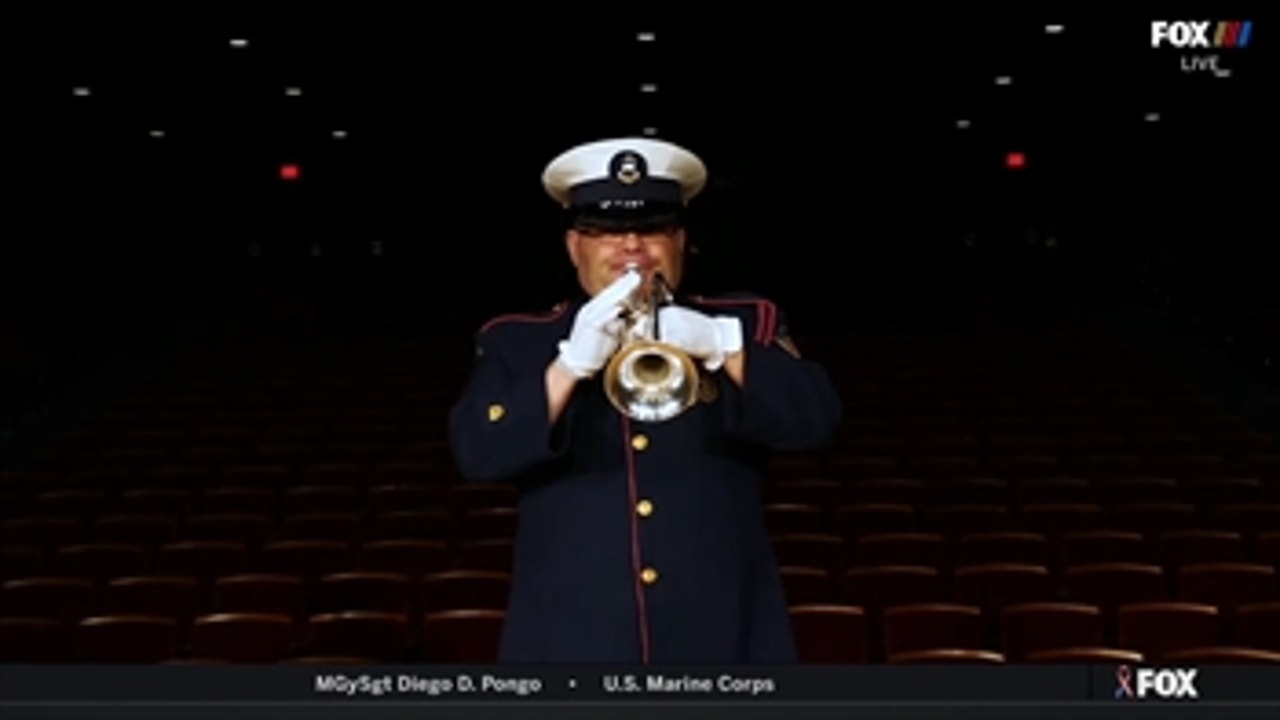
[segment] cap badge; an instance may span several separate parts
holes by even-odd
[[[634,153],[627,152],[615,157],[613,164],[615,168],[614,175],[619,182],[628,185],[634,184],[644,177],[644,167],[643,160]]]

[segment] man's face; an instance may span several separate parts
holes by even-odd
[[[594,296],[607,287],[624,273],[629,264],[637,265],[645,277],[645,288],[655,272],[660,272],[671,289],[677,287],[682,275],[685,240],[685,233],[681,228],[663,231],[644,231],[640,232],[571,230],[566,234],[566,244],[571,261],[576,269],[581,286],[589,295]]]

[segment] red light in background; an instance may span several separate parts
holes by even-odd
[[[1006,159],[1006,167],[1010,169],[1020,169],[1026,166],[1026,155],[1020,152],[1012,152],[1007,154]]]
[[[280,178],[287,181],[297,180],[300,176],[300,168],[295,164],[285,164],[280,167]]]

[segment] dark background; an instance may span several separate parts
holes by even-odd
[[[302,341],[331,335],[400,336],[464,347],[482,319],[502,311],[546,308],[574,289],[559,243],[559,217],[538,183],[545,162],[574,143],[654,129],[706,158],[712,184],[696,205],[694,287],[702,291],[750,289],[779,299],[802,335],[975,328],[995,316],[1035,326],[1048,304],[1077,316],[1096,305],[1173,309],[1188,325],[1214,318],[1253,338],[1266,355],[1264,305],[1272,282],[1269,209],[1276,191],[1269,26],[1246,7],[1163,8],[1155,15],[1123,7],[1088,13],[945,6],[573,11],[488,8],[409,8],[403,4],[43,3],[11,17],[8,36],[19,53],[8,88],[10,211],[3,260],[8,377],[18,405],[113,358],[134,358],[176,340],[206,342],[249,334]],[[1179,72],[1177,52],[1149,48],[1150,19],[1254,18],[1252,47],[1223,53],[1235,76],[1218,80]],[[1009,152],[1026,153],[1026,168],[1006,168]],[[286,162],[300,166],[298,181],[280,179]]]
[[[240,566],[318,577],[283,541],[336,538],[328,569],[376,566],[370,538],[424,537],[434,568],[509,568],[516,488],[459,483],[444,424],[473,360],[475,330],[497,313],[545,310],[576,290],[562,247],[559,214],[538,183],[545,163],[574,144],[652,129],[705,157],[712,181],[693,209],[693,292],[753,291],[777,300],[805,357],[823,361],[843,396],[844,421],[830,449],[771,463],[762,489],[771,536],[804,527],[868,561],[863,514],[842,515],[842,503],[892,503],[903,526],[938,529],[936,548],[962,549],[959,519],[984,532],[998,523],[1039,533],[1048,558],[1055,516],[1139,531],[1162,548],[1172,525],[1230,531],[1184,547],[1256,563],[1217,574],[1183,572],[1192,554],[1166,555],[1129,601],[1179,597],[1233,612],[1230,633],[1207,632],[1197,613],[1133,616],[1164,649],[1109,630],[1103,641],[1172,667],[1201,663],[1166,654],[1173,645],[1279,647],[1241,621],[1244,598],[1276,598],[1277,518],[1280,406],[1274,386],[1280,339],[1274,249],[1276,86],[1270,24],[1251,7],[1221,3],[1141,8],[1116,2],[1060,13],[1003,4],[560,6],[181,2],[32,3],[5,9],[5,231],[0,247],[0,578],[85,577],[84,585],[5,585],[0,615],[56,616],[52,622],[0,623],[0,658],[151,662],[223,653],[183,639],[184,625],[83,623],[88,612],[186,612],[168,595],[142,596],[121,576],[168,566],[211,583],[223,573],[156,544],[215,532],[217,512],[252,505],[262,537],[238,535]],[[789,554],[788,602],[865,606],[873,615],[820,615],[797,632],[805,662],[892,657],[876,613],[875,582],[836,582],[844,560]],[[1150,48],[1151,20],[1254,20],[1251,47],[1219,52],[1229,79],[1182,73],[1178,51]],[[306,599],[307,643],[251,631],[263,658],[330,655],[396,659],[395,637],[355,630],[364,648],[327,641],[309,613],[370,606],[323,591]],[[446,615],[411,641],[411,656],[430,661],[461,657],[435,628],[460,628],[472,658],[492,657],[500,615]],[[1068,571],[1064,562],[1009,577],[1037,580],[1036,598],[1099,604],[1129,580]],[[450,599],[434,581],[421,595],[440,611],[505,607],[506,589],[497,581]],[[988,605],[950,564],[938,570],[939,598]],[[242,606],[190,583],[191,611]],[[988,612],[968,646],[1000,647]],[[983,546],[1008,561],[1032,545],[1008,539]],[[1107,558],[1134,560],[1137,544],[1117,541]],[[332,526],[298,508],[341,509]],[[420,570],[397,564],[408,593]],[[1046,615],[1040,630],[1075,628]],[[428,509],[400,519],[388,507]],[[905,621],[924,637],[935,624]],[[860,631],[839,623],[872,617]]]

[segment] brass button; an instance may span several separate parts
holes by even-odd
[[[632,446],[635,451],[644,451],[649,445],[649,439],[644,435],[636,435],[632,440]]]
[[[652,568],[644,568],[641,573],[641,579],[644,584],[651,585],[657,582],[658,578],[658,572]]]
[[[503,418],[505,414],[505,408],[500,404],[491,404],[488,409],[488,417],[490,422],[496,422]]]
[[[636,510],[639,516],[647,518],[653,514],[654,510],[654,506],[652,502],[648,500],[641,500],[637,505]]]

